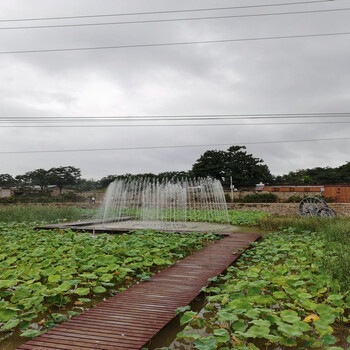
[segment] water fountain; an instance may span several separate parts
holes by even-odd
[[[100,211],[97,218],[101,220],[101,227],[111,228],[126,227],[131,229],[146,228],[162,230],[199,230],[210,231],[215,224],[215,230],[227,228],[229,221],[227,207],[222,186],[219,180],[208,178],[201,178],[194,180],[189,179],[177,180],[152,180],[148,179],[134,180],[116,180],[109,185]],[[207,229],[202,229],[205,224]]]

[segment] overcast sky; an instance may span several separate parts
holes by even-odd
[[[108,127],[81,127],[82,122],[59,122],[54,124],[68,127],[33,127],[33,124],[18,122],[18,117],[145,116],[155,116],[219,114],[350,113],[350,35],[343,35],[286,39],[134,48],[36,53],[1,53],[15,51],[147,44],[350,32],[350,10],[329,12],[187,21],[77,27],[30,29],[1,29],[8,27],[111,22],[306,11],[350,8],[349,0],[334,0],[296,5],[181,13],[57,20],[10,22],[0,22],[0,116],[14,118],[0,123],[0,152],[148,147],[186,145],[239,144],[266,141],[342,138],[349,138],[350,124],[343,123],[323,124],[254,125],[169,126],[199,123],[194,121],[141,122],[141,124],[162,124],[166,126],[129,127],[111,126],[112,122],[104,122]],[[81,169],[83,177],[98,179],[109,174],[138,173],[188,170],[206,149],[227,149],[229,146],[186,148],[52,153],[0,154],[0,173],[21,174],[34,169],[72,165]],[[304,0],[202,0],[198,1],[140,0],[121,1],[61,0],[0,0],[0,20],[13,19],[126,13],[270,4],[285,4]],[[328,141],[247,145],[248,152],[263,159],[273,174],[282,174],[297,169],[321,166],[340,166],[349,160],[350,139]],[[231,120],[208,122],[218,124],[284,122],[279,119]],[[350,121],[350,118],[333,117],[326,119],[287,119],[290,123]]]

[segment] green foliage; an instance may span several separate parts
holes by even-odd
[[[233,183],[236,187],[247,186],[251,186],[261,181],[266,182],[270,182],[272,177],[268,168],[267,165],[263,164],[263,160],[255,157],[251,154],[247,154],[245,146],[232,146],[226,151],[208,150],[195,163],[192,168],[192,174],[196,177],[205,177],[210,176],[221,181],[224,177],[223,181],[226,186],[230,186],[230,177],[232,177]]]
[[[270,217],[270,214],[266,213],[267,212],[251,211],[240,211],[230,210],[228,212],[231,225],[251,226],[257,225],[260,221],[266,219]]]
[[[23,222],[49,222],[66,221],[70,221],[79,220],[83,214],[89,214],[94,215],[90,211],[77,208],[69,207],[40,206],[39,206],[12,206],[8,207],[0,207],[0,222],[6,223]]]
[[[44,169],[35,169],[37,170],[27,172],[23,175],[16,176],[16,178],[18,185],[22,187],[25,186],[40,186],[41,192],[44,192],[45,188],[49,185],[49,182],[48,171]]]
[[[285,200],[283,201],[286,203],[300,203],[300,202],[304,197],[305,199],[305,196],[303,197],[297,195],[293,195],[289,197]]]
[[[350,267],[350,219],[346,220],[345,218],[342,220],[335,220],[323,226],[320,231],[320,235],[327,243],[327,248],[323,260],[324,266],[332,277],[339,280],[342,290],[349,290],[350,286],[350,273],[349,275]]]
[[[10,174],[0,174],[0,187],[9,188],[15,185],[16,181]]]
[[[59,313],[53,311],[69,305],[83,305],[100,296],[109,296],[137,281],[148,278],[156,271],[166,267],[205,245],[210,241],[218,238],[210,234],[184,234],[162,233],[148,230],[135,232],[131,234],[114,235],[102,234],[94,237],[86,233],[75,233],[69,230],[52,231],[48,230],[37,231],[27,225],[0,223],[0,326],[2,335],[8,335],[15,330],[20,331],[22,337],[33,337],[76,314],[80,309],[75,309]],[[37,330],[32,327],[33,323],[41,325]]]
[[[258,226],[263,229],[271,231],[272,230],[288,229],[290,227],[300,230],[320,231],[324,227],[329,225],[331,227],[334,223],[338,222],[342,222],[346,225],[350,225],[350,217],[338,217],[334,218],[320,217],[307,217],[303,218],[298,215],[272,215],[265,218],[261,218],[258,222]]]
[[[274,182],[280,184],[297,184],[301,185],[306,184],[329,184],[350,183],[350,162],[348,162],[343,165],[339,167],[334,168],[328,167],[319,167],[292,171],[285,175],[276,177]]]
[[[214,286],[207,287],[207,306],[197,315],[189,310],[184,314],[197,316],[187,317],[185,330],[178,336],[178,341],[189,342],[188,334],[198,334],[193,343],[195,349],[200,349],[200,346],[216,342],[217,349],[260,349],[255,344],[262,344],[262,348],[279,347],[326,348],[337,343],[336,331],[341,323],[348,321],[347,316],[350,306],[350,298],[347,291],[341,292],[340,283],[329,274],[324,264],[326,257],[325,253],[329,246],[325,239],[320,238],[319,233],[291,229],[265,236],[262,242],[252,244],[252,248],[244,252],[236,264],[228,268],[227,273],[219,277]],[[345,227],[339,227],[337,236],[345,236]]]
[[[53,196],[49,193],[39,193],[41,192],[33,193],[29,193],[25,192],[20,195],[16,195],[8,197],[0,198],[0,203],[9,204],[33,203],[54,203],[77,202],[83,202],[87,199],[85,197],[81,196],[74,192],[63,193],[61,196]]]
[[[60,192],[60,194],[64,186],[74,185],[78,184],[81,178],[81,170],[72,166],[68,166],[64,167],[62,166],[57,168],[52,168],[47,171],[47,179],[50,184],[57,185],[59,188]]]
[[[165,210],[161,213],[162,219],[168,218],[169,222],[170,221],[174,220],[174,216],[175,214],[175,219],[180,221],[183,220],[195,222],[202,222],[221,223],[225,224],[229,221],[231,225],[251,226],[256,225],[262,220],[270,216],[267,212],[250,211],[228,210],[228,217],[226,210],[217,210],[213,211],[203,210],[194,210],[194,209],[185,211],[183,210],[178,210],[170,216],[169,212]],[[134,217],[139,216],[139,212],[135,209],[123,209],[122,215],[127,216]]]

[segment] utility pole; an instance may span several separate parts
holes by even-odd
[[[234,187],[232,181],[232,176],[230,176],[230,183],[231,197],[231,202],[233,202],[233,189]]]

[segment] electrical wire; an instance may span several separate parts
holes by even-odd
[[[272,126],[276,125],[280,126],[287,125],[306,125],[339,124],[350,124],[350,121],[330,121],[326,122],[299,122],[277,123],[253,123],[249,124],[243,123],[224,123],[216,124],[218,123],[206,124],[120,124],[88,125],[1,125],[0,128],[107,128],[105,127],[111,128],[129,127],[127,128],[136,127],[198,127],[237,126]]]
[[[22,54],[41,53],[64,52],[81,51],[96,50],[119,49],[141,48],[148,47],[163,47],[178,46],[202,44],[226,43],[270,40],[292,39],[301,38],[329,37],[346,35],[350,35],[350,32],[336,32],[334,33],[304,34],[299,35],[281,36],[263,37],[247,38],[227,39],[215,40],[193,41],[183,42],[161,43],[139,44],[122,45],[110,46],[88,47],[73,48],[49,49],[28,50],[10,51],[0,51],[0,55],[11,54]]]
[[[324,13],[345,11],[349,11],[350,8],[341,8],[337,9],[308,10],[302,11],[284,12],[270,13],[254,14],[232,15],[212,16],[202,17],[180,18],[164,19],[142,20],[135,21],[113,22],[91,23],[69,24],[44,25],[40,26],[28,26],[6,27],[0,27],[0,31],[3,30],[39,29],[60,28],[85,27],[97,26],[116,25],[144,24],[151,23],[174,22],[186,21],[209,20],[239,18],[259,17],[272,16],[290,15],[309,14]]]
[[[52,17],[30,18],[8,19],[0,19],[0,23],[3,22],[9,22],[38,21],[75,19],[90,18],[112,17],[127,16],[143,15],[166,14],[182,13],[191,12],[195,12],[223,10],[242,9],[253,8],[274,7],[296,5],[300,5],[318,3],[322,3],[331,2],[335,0],[315,0],[313,1],[303,1],[287,3],[266,4],[243,6],[217,7],[207,8],[186,9],[174,10],[152,11],[123,13],[109,14],[88,15],[66,16]]]
[[[77,117],[69,116],[0,116],[0,122],[12,122],[10,123],[19,122],[38,123],[76,121],[92,122],[111,121],[170,121],[177,120],[181,121],[198,120],[248,120],[271,119],[290,119],[329,118],[350,118],[350,112],[323,112],[319,113],[271,113],[249,114],[235,114],[231,113],[221,114],[203,114],[181,115],[144,115],[96,116],[75,116]]]
[[[210,144],[188,145],[159,146],[153,146],[131,147],[103,148],[74,149],[50,150],[38,150],[16,151],[0,151],[0,155],[13,154],[25,154],[48,153],[60,153],[83,152],[108,151],[116,151],[139,150],[162,149],[190,148],[203,147],[209,147],[230,146],[232,145],[232,141],[231,143]],[[239,142],[235,141],[234,144],[239,145],[250,145],[269,144],[288,143],[311,142],[345,140],[350,140],[350,137],[345,137],[343,138],[328,138],[314,139],[292,140],[261,141],[247,142]]]

